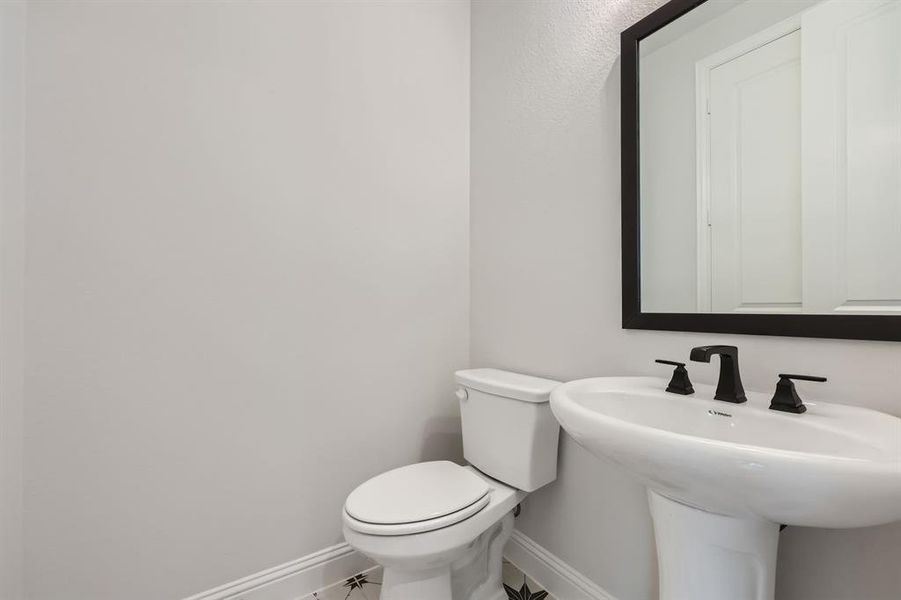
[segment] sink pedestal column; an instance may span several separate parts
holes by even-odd
[[[655,531],[660,583],[660,600],[774,600],[775,573],[779,525],[765,521],[732,517],[706,512],[669,499],[649,489],[649,503]]]

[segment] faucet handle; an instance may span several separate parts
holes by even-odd
[[[795,374],[779,374],[780,379],[798,380],[816,382],[827,382],[827,378],[818,376],[803,375]]]
[[[657,359],[656,363],[668,365],[675,367],[671,380],[666,389],[667,392],[683,395],[689,395],[695,393],[684,363],[673,361]]]
[[[780,379],[777,384],[775,393],[771,401],[769,409],[798,414],[802,414],[806,411],[806,407],[798,395],[793,380],[798,380],[816,382],[825,382],[828,380],[824,377],[793,374],[779,374]]]
[[[685,367],[685,363],[674,361],[660,359],[656,359],[655,361],[656,363],[668,365],[680,367]]]

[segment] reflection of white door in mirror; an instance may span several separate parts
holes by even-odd
[[[783,22],[698,63],[698,310],[702,312],[782,312],[876,314],[901,314],[901,18],[901,0],[826,0],[801,13],[800,19]]]
[[[699,240],[699,271],[708,270],[709,277],[699,276],[702,287],[698,296],[714,312],[794,312],[802,309],[801,280],[801,103],[800,32],[796,30],[787,34],[776,32],[777,37],[752,48],[737,48],[737,55],[711,68],[708,75],[707,97],[698,99],[706,106],[707,130],[706,175],[709,179],[705,222],[699,231],[708,238]]]
[[[901,0],[828,0],[807,11],[802,18],[802,59],[804,67],[802,83],[803,145],[802,179],[804,221],[803,284],[805,312],[856,314],[901,314]]]
[[[639,47],[638,189],[640,308],[645,313],[800,314],[901,315],[901,0],[731,0],[727,2],[709,1],[641,40]]]

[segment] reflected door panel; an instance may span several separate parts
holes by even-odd
[[[708,105],[710,169],[708,264],[699,264],[700,269],[710,268],[710,291],[710,307],[715,312],[753,311],[772,312],[800,311],[802,304],[801,264],[801,105],[800,32],[796,31],[743,54],[710,70]]]
[[[810,312],[901,313],[901,3],[896,0],[831,0],[815,7],[803,15],[804,113],[804,284],[805,304]]]

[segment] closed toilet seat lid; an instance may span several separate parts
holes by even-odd
[[[345,506],[346,514],[361,525],[366,524],[376,527],[361,527],[368,530],[384,529],[407,533],[431,530],[458,522],[481,510],[488,502],[489,487],[486,481],[468,469],[447,461],[438,461],[414,464],[389,471],[373,478],[360,485],[348,496]]]

